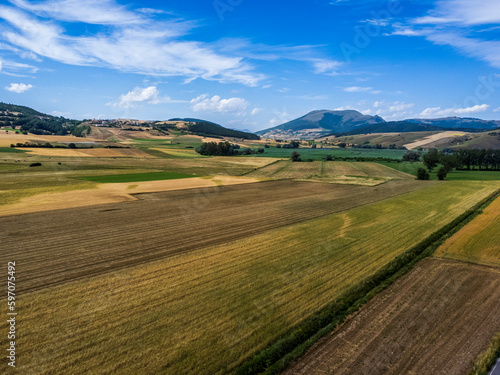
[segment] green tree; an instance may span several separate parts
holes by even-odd
[[[440,161],[439,153],[438,153],[437,149],[432,149],[422,156],[422,160],[424,164],[430,172],[437,166]]]
[[[294,151],[293,152],[291,155],[291,158],[292,162],[299,162],[301,161],[300,154],[298,152]]]
[[[417,180],[429,180],[430,177],[428,172],[423,168],[419,167],[417,170]]]
[[[447,174],[447,171],[445,167],[443,166],[439,168],[437,172],[437,176],[439,180],[444,180]]]

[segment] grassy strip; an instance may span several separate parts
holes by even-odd
[[[474,368],[469,373],[469,375],[487,375],[493,367],[500,356],[500,332],[494,336],[492,341],[485,351],[479,354],[474,363]]]
[[[0,153],[25,153],[28,151],[24,150],[20,150],[15,148],[7,147],[0,147]]]
[[[111,175],[97,176],[91,176],[79,177],[76,179],[101,183],[119,183],[134,182],[149,181],[166,180],[188,178],[198,177],[197,176],[189,174],[170,172],[152,172],[150,173],[122,174]]]
[[[458,231],[475,217],[481,213],[483,209],[500,195],[500,189],[452,221],[401,255],[397,257],[374,275],[368,278],[348,291],[335,301],[329,304],[299,324],[268,347],[247,360],[236,370],[236,374],[276,374],[284,370],[295,360],[301,357],[315,343],[334,329],[353,313],[375,296],[392,284],[397,279],[409,271],[418,262],[424,258],[429,256],[448,238]]]

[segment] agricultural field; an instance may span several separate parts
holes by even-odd
[[[247,174],[248,177],[276,179],[295,179],[326,182],[366,185],[374,186],[395,179],[413,179],[413,176],[395,170],[376,163],[352,162],[321,161],[305,162],[277,161],[271,164],[255,170]]]
[[[264,149],[264,153],[255,155],[261,157],[269,157],[290,159],[292,152],[296,151],[301,155],[301,159],[305,161],[309,159],[316,161],[326,159],[328,154],[337,159],[345,158],[350,159],[358,158],[359,159],[386,158],[400,161],[405,152],[404,150],[378,149],[350,148],[309,148],[305,148],[291,149],[270,147]]]
[[[23,373],[109,373],[127,370],[136,373],[180,374],[187,373],[211,374],[234,371],[239,364],[305,318],[372,274],[409,248],[496,190],[499,184],[488,182],[422,182],[403,180],[390,182],[376,187],[348,186],[305,182],[273,181],[239,186],[145,194],[138,201],[37,214],[3,217],[0,221],[3,228],[1,242],[19,262],[19,312],[23,317],[23,328],[19,342],[19,370]],[[248,199],[242,202],[240,189],[247,189],[244,194]]]
[[[478,216],[464,228],[446,241],[436,252],[436,256],[454,259],[493,266],[500,268],[500,198],[498,198],[484,210],[482,214]]]
[[[403,133],[381,133],[377,134],[355,135],[331,138],[331,137],[319,139],[328,142],[343,142],[349,144],[367,144],[375,146],[375,145],[380,144],[385,147],[389,147],[392,143],[398,147],[406,145],[437,133],[438,132],[405,132]]]
[[[500,328],[500,270],[493,269],[449,260],[434,259],[423,260],[412,271],[370,302],[336,331],[319,343],[306,355],[286,371],[284,375],[313,374],[395,374],[467,374],[472,368],[473,361]]]

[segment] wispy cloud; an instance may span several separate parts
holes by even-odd
[[[208,95],[201,95],[191,100],[191,108],[196,112],[210,112],[229,113],[242,114],[249,105],[249,104],[246,100],[242,98],[234,97],[222,100],[220,96],[216,95],[211,98],[208,97]]]
[[[423,37],[435,44],[452,46],[464,55],[484,61],[493,67],[500,68],[500,44],[499,40],[484,39],[484,35],[477,37],[484,30],[477,27],[496,25],[500,24],[500,2],[496,0],[483,0],[480,4],[466,0],[440,0],[432,10],[425,15],[411,20],[406,24],[393,24],[393,30],[389,35],[397,35]]]
[[[346,87],[343,89],[345,92],[354,93],[362,93],[379,94],[382,92],[378,90],[374,90],[373,87],[367,87],[353,86],[349,86],[351,87]]]
[[[84,1],[78,0],[48,0],[40,2],[31,2],[23,0],[8,0],[13,4],[20,8],[40,16],[68,22],[82,22],[90,24],[109,25],[127,25],[141,23],[145,21],[136,13],[128,10],[126,7],[117,5],[113,0],[88,0]]]
[[[162,76],[182,76],[192,79],[200,78],[225,82],[238,82],[254,87],[264,76],[254,72],[252,67],[241,57],[232,57],[219,53],[209,44],[200,42],[178,40],[194,26],[192,22],[178,20],[153,22],[144,15],[128,10],[111,0],[95,2],[96,7],[74,0],[52,0],[34,3],[30,3],[23,0],[13,0],[13,3],[26,11],[0,5],[0,16],[11,25],[1,30],[1,37],[11,45],[23,50],[64,63],[74,65],[107,67],[126,72]],[[42,15],[49,15],[54,19],[69,22],[81,22],[105,25],[100,32],[93,35],[71,35],[64,29],[63,24],[45,20]]]
[[[18,93],[22,93],[27,91],[33,87],[31,84],[17,83],[11,83],[10,85],[5,87],[6,90],[11,92]]]

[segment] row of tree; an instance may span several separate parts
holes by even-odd
[[[204,143],[196,148],[195,151],[201,155],[212,156],[222,156],[245,155],[249,155],[259,153],[264,153],[264,148],[258,148],[257,150],[253,150],[249,148],[241,149],[239,145],[229,143],[228,140],[224,142],[208,142]]]

